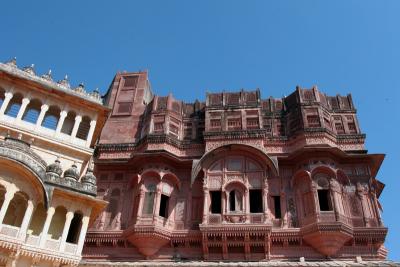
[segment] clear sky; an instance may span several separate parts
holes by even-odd
[[[377,177],[387,185],[380,199],[384,208],[383,219],[389,230],[386,245],[390,252],[389,259],[400,261],[400,204],[398,207],[400,185],[399,168],[400,164],[399,141],[400,121],[399,117],[400,93],[400,1],[183,1],[13,1],[3,1],[0,8],[1,20],[0,62],[16,56],[20,67],[35,63],[37,72],[41,74],[51,68],[55,79],[59,80],[68,73],[72,86],[84,81],[87,89],[98,87],[105,93],[116,71],[136,71],[148,68],[153,89],[156,94],[166,95],[170,92],[183,101],[204,100],[206,90],[213,91],[261,88],[262,96],[282,97],[294,91],[296,85],[309,88],[314,84],[329,95],[352,93],[362,130],[367,136],[367,148],[370,153],[386,153],[386,158]]]

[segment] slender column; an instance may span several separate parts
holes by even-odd
[[[190,223],[192,218],[191,211],[192,213],[192,191],[193,190],[189,189],[188,196],[186,200],[185,207],[186,205],[186,224],[188,228],[190,227]]]
[[[161,188],[157,187],[157,189],[155,199],[154,207],[155,207],[153,211],[153,222],[155,222],[157,217],[158,217],[160,206],[161,192]]]
[[[221,203],[222,207],[221,208],[222,222],[225,222],[225,216],[228,212],[226,208],[226,193],[227,195],[226,191],[222,191],[221,197],[222,199],[221,198]]]
[[[74,214],[72,211],[68,211],[66,214],[66,219],[63,230],[61,238],[60,248],[58,249],[63,252],[65,247],[66,241],[68,234],[70,228],[71,222],[74,216]]]
[[[379,226],[382,226],[382,221],[379,209],[378,201],[375,190],[372,192],[372,196],[374,203],[374,207]]]
[[[41,126],[41,125],[43,121],[44,117],[46,113],[49,108],[50,107],[46,104],[43,104],[41,107],[41,111],[38,117],[36,124],[36,128],[42,127]]]
[[[139,201],[137,213],[137,221],[142,217],[142,213],[144,200],[145,193],[143,189],[144,188],[140,188],[139,195]]]
[[[245,191],[245,206],[246,222],[249,223],[250,221],[250,202],[249,191],[247,188]]]
[[[43,247],[44,246],[47,239],[47,236],[51,221],[52,221],[52,218],[55,212],[55,208],[54,207],[50,207],[47,212],[47,215],[40,238],[39,247]]]
[[[90,146],[91,142],[94,132],[96,125],[96,120],[92,120],[90,123],[90,127],[87,138],[86,145],[88,147]]]
[[[367,214],[367,205],[365,197],[364,189],[362,185],[359,183],[357,183],[357,194],[360,199],[363,215],[363,219],[366,227],[369,227],[370,225]]]
[[[209,192],[208,188],[204,188],[204,200],[203,204],[204,202],[203,209],[203,219],[202,223],[205,224],[207,223],[208,213],[208,202]]]
[[[263,191],[263,204],[264,222],[266,222],[269,218],[269,214],[268,199],[268,183],[269,182],[265,181]]]
[[[22,99],[22,103],[16,118],[17,121],[21,120],[23,115],[25,112],[26,108],[30,102],[30,99],[26,97]]]
[[[71,135],[72,138],[75,138],[79,127],[81,120],[82,122],[82,117],[79,115],[78,115],[75,117],[75,121]]]
[[[311,190],[313,196],[314,202],[314,210],[316,217],[317,218],[319,219],[320,210],[318,196],[317,186],[312,181]]]
[[[4,113],[6,109],[7,108],[9,103],[13,96],[13,93],[11,92],[6,92],[5,94],[5,98],[0,109],[0,115],[1,117]]]
[[[286,195],[284,191],[281,191],[280,195],[281,197],[281,209],[282,223],[283,227],[286,227],[287,225],[287,214],[286,199]]]
[[[0,212],[0,224],[2,224],[7,210],[12,199],[13,199],[15,192],[10,190],[6,192],[2,206]]]
[[[84,216],[82,219],[81,229],[78,241],[77,252],[76,250],[77,255],[80,255],[82,251],[84,243],[87,230],[89,222],[89,216]]]
[[[19,234],[19,238],[23,240],[25,239],[30,221],[33,213],[34,207],[33,202],[30,200],[28,200],[28,203],[22,223],[20,229]]]
[[[59,120],[57,124],[56,130],[56,134],[59,134],[60,133],[66,117],[67,117],[68,112],[64,110],[60,112],[60,116]]]

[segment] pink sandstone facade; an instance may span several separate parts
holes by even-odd
[[[351,95],[343,96],[327,96],[316,88],[304,89],[299,87],[287,97],[263,99],[259,90],[234,92],[207,93],[205,102],[184,103],[171,96],[161,97],[152,93],[146,72],[116,74],[106,97],[105,102],[112,110],[102,130],[95,152],[95,174],[97,178],[97,197],[109,203],[88,231],[83,251],[84,265],[91,266],[91,262],[180,261],[250,261],[297,260],[301,259],[322,261],[329,259],[346,261],[361,256],[363,260],[384,260],[388,252],[383,245],[387,231],[381,219],[379,198],[384,186],[377,178],[377,173],[384,158],[384,154],[368,154],[364,146],[365,134],[361,133]]]

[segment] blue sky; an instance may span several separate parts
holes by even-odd
[[[2,3],[0,11],[2,20],[0,50],[0,62],[16,56],[20,67],[34,63],[39,74],[51,68],[55,79],[60,79],[67,73],[73,86],[83,81],[88,89],[99,87],[104,93],[117,71],[134,71],[148,69],[154,93],[165,95],[171,92],[180,99],[187,101],[198,99],[204,100],[206,90],[213,91],[261,88],[262,97],[279,97],[290,94],[296,86],[309,87],[316,84],[320,90],[332,95],[352,92],[362,130],[367,134],[367,148],[370,153],[383,153],[387,155],[378,175],[379,179],[385,183],[386,187],[381,197],[384,209],[383,218],[389,229],[386,245],[390,252],[389,259],[400,260],[400,213],[396,203],[400,187],[398,167],[400,163],[399,142],[400,119],[398,107],[400,96],[400,1],[195,1],[151,1],[9,1]]]

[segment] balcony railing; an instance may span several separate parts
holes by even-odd
[[[4,242],[15,242],[21,244],[22,246],[26,245],[29,247],[39,247],[40,240],[41,236],[32,235],[29,230],[25,238],[20,235],[20,227],[13,226],[4,224],[2,223],[0,233],[0,240]],[[67,253],[72,255],[76,255],[77,251],[77,244],[66,243],[64,248],[61,252],[60,249],[61,244],[60,237],[58,240],[52,239],[49,236],[45,242],[44,249],[52,252]]]

